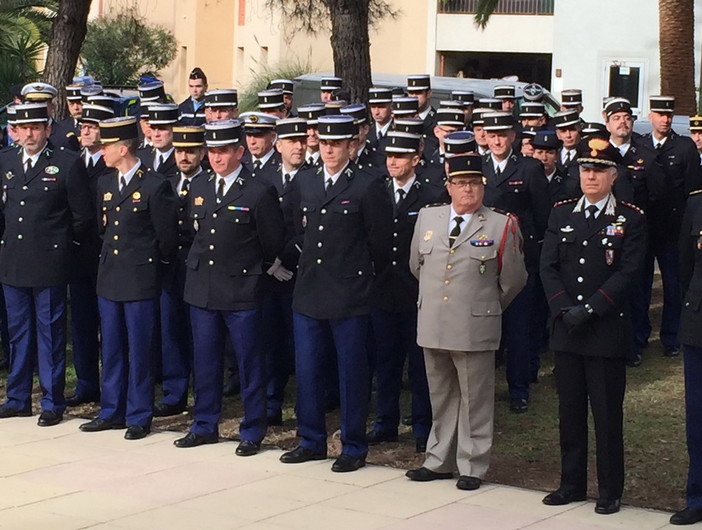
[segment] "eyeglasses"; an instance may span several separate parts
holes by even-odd
[[[474,189],[483,186],[483,184],[481,181],[469,180],[464,180],[462,181],[449,181],[449,184],[459,189],[464,189],[467,187]]]

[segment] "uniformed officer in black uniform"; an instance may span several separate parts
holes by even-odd
[[[555,371],[559,402],[559,421],[561,456],[561,485],[542,500],[547,505],[561,505],[584,500],[587,490],[588,434],[588,401],[594,417],[599,495],[595,509],[597,514],[610,514],[619,511],[624,482],[623,408],[626,373],[625,361],[629,353],[632,337],[628,298],[635,275],[646,249],[646,227],[643,212],[635,206],[619,201],[612,193],[619,153],[605,139],[593,138],[588,141],[589,150],[579,158],[583,198],[557,203],[550,217],[541,257],[541,276],[551,312],[551,346],[555,353]]]
[[[368,447],[365,434],[367,415],[369,374],[366,341],[368,334],[371,290],[375,274],[381,274],[389,262],[392,216],[392,207],[383,180],[361,171],[349,162],[349,146],[357,128],[350,116],[320,116],[318,126],[324,167],[310,169],[297,175],[301,199],[302,250],[293,300],[298,400],[297,405],[298,428],[301,439],[299,446],[281,457],[283,463],[297,463],[326,458],[327,450],[324,398],[325,382],[323,376],[326,358],[336,349],[340,384],[342,453],[331,468],[336,472],[350,472],[364,466]]]
[[[463,103],[464,123],[464,128],[470,130],[474,108],[475,98],[473,91],[457,90],[451,91],[451,100],[455,101],[459,101]]]
[[[444,166],[440,164],[431,164],[429,160],[430,153],[426,151],[427,148],[424,137],[422,136],[423,122],[420,118],[400,116],[394,119],[392,131],[416,135],[421,138],[419,149],[420,160],[416,168],[416,177],[423,182],[432,183],[439,186],[443,186],[445,178],[445,173]]]
[[[370,445],[397,440],[400,412],[399,403],[405,360],[409,362],[408,370],[412,395],[412,427],[417,452],[424,452],[431,425],[431,406],[422,349],[416,344],[418,282],[409,269],[409,249],[419,210],[428,204],[445,202],[447,198],[445,188],[423,182],[416,177],[415,170],[419,162],[420,136],[390,131],[386,147],[387,161],[386,173],[392,180],[385,186],[393,204],[392,262],[377,278],[373,288],[371,320],[376,340],[376,419],[373,429],[366,436]]]
[[[277,89],[282,90],[285,109],[285,118],[293,118],[298,116],[293,110],[294,98],[294,84],[292,80],[286,79],[275,79],[270,81],[267,88],[270,89]]]
[[[236,89],[219,89],[215,90],[211,90],[205,93],[205,117],[207,123],[215,121],[233,119],[237,117],[239,113],[238,106],[238,93]]]
[[[343,89],[343,79],[335,76],[326,76],[322,78],[320,84],[320,101],[325,102],[332,101],[334,98],[335,91],[336,92]]]
[[[325,115],[325,109],[323,105],[319,104],[312,104],[306,106],[297,108],[297,113],[299,117],[306,120],[307,124],[307,136],[305,160],[308,167],[319,166],[321,163],[319,148],[319,140],[317,127],[319,117]]]
[[[79,151],[80,147],[77,137],[74,131],[73,127],[66,127],[53,119],[55,109],[53,99],[57,94],[57,89],[50,84],[39,82],[35,82],[24,85],[22,89],[22,97],[24,102],[31,103],[33,102],[46,104],[49,117],[49,126],[51,130],[49,139],[54,148],[58,148],[63,147],[70,150]]]
[[[218,424],[221,417],[224,342],[227,332],[236,353],[241,381],[241,397],[244,409],[244,416],[240,425],[241,440],[235,452],[238,456],[256,455],[266,432],[266,380],[265,361],[260,348],[261,307],[263,296],[263,276],[274,262],[283,245],[284,226],[282,213],[274,187],[251,175],[241,163],[243,154],[242,123],[238,119],[205,124],[205,136],[212,173],[209,178],[194,181],[189,193],[192,223],[196,232],[186,263],[185,301],[190,304],[194,351],[193,369],[195,402],[193,422],[187,435],[174,442],[177,447],[192,447],[218,441]]]
[[[484,127],[488,134],[490,153],[483,158],[483,173],[487,179],[484,202],[486,206],[499,208],[517,217],[524,240],[524,260],[529,274],[526,286],[503,313],[503,324],[504,346],[508,352],[506,368],[510,399],[510,411],[517,413],[527,412],[529,398],[529,386],[534,374],[533,366],[538,363],[540,331],[529,324],[542,307],[536,301],[536,291],[538,287],[538,264],[540,247],[551,206],[549,199],[548,186],[541,163],[535,159],[513,152],[512,147],[515,138],[514,119],[510,113],[494,112],[483,115]]]
[[[100,401],[99,356],[100,352],[99,333],[99,314],[96,290],[98,263],[101,245],[97,222],[86,235],[85,241],[75,248],[71,279],[69,286],[71,310],[71,328],[73,359],[77,382],[73,395],[67,397],[66,405],[71,407],[86,403]],[[80,139],[83,149],[81,156],[87,171],[87,185],[89,189],[92,210],[96,212],[97,182],[101,176],[112,171],[106,166],[102,156],[99,126],[99,121],[115,117],[111,108],[86,103],[81,109],[80,130]]]
[[[173,127],[178,121],[178,107],[173,104],[151,104],[148,108],[148,120],[151,131],[151,141],[153,145],[153,149],[141,153],[140,158],[145,166],[166,177],[174,177],[178,171],[173,143]]]
[[[48,139],[50,134],[48,110],[45,103],[17,104],[15,121],[23,148],[4,151],[0,157],[3,190],[2,195],[5,228],[0,246],[0,275],[6,302],[10,340],[10,363],[5,404],[0,407],[0,417],[30,416],[33,370],[37,362],[42,393],[39,426],[50,426],[61,422],[65,406],[64,397],[66,338],[66,287],[69,280],[74,243],[82,243],[94,222],[85,168],[77,154],[68,150],[54,147]]]
[[[160,313],[161,367],[163,398],[154,408],[154,417],[169,416],[179,414],[186,409],[192,360],[192,339],[189,316],[189,309],[184,300],[184,290],[186,271],[186,260],[195,234],[189,214],[190,187],[196,180],[208,178],[201,165],[205,153],[204,128],[196,126],[174,126],[173,131],[173,143],[178,171],[175,175],[167,177],[177,198],[178,206],[178,249],[175,260],[166,269],[160,299]]]
[[[270,114],[259,112],[248,112],[241,115],[245,135],[247,150],[242,161],[247,170],[255,177],[268,174],[269,177],[277,172],[280,166],[280,155],[275,149],[276,134],[275,129],[276,117]]]
[[[579,183],[579,170],[577,162],[578,155],[577,148],[581,140],[581,123],[579,113],[574,109],[569,109],[556,113],[553,118],[553,121],[557,135],[562,144],[557,162],[557,167],[562,174],[566,175],[565,179],[566,181],[565,188],[569,198],[579,198],[581,194]]]
[[[501,100],[501,111],[514,114],[515,104],[515,85],[499,85],[494,87],[493,92],[493,98]]]
[[[479,107],[474,110],[472,120],[472,130],[475,136],[475,140],[477,145],[477,153],[485,157],[489,152],[489,148],[487,140],[487,131],[484,130],[484,122],[483,115],[493,112],[491,109]]]
[[[406,90],[409,96],[418,98],[418,115],[423,121],[423,134],[428,152],[433,152],[437,145],[437,141],[434,133],[434,129],[436,125],[436,110],[431,104],[431,99],[432,93],[430,76],[427,74],[409,75],[407,78],[407,85]]]
[[[99,224],[103,241],[98,270],[97,291],[101,322],[102,354],[101,410],[96,418],[80,426],[81,431],[93,432],[128,427],[124,437],[129,440],[141,439],[149,434],[153,413],[152,344],[155,340],[163,269],[174,260],[178,242],[176,200],[170,184],[163,177],[144,165],[136,156],[138,137],[136,118],[121,117],[100,121],[100,130],[104,162],[115,171],[100,177],[97,189]]]
[[[464,116],[461,104],[461,108],[450,107],[446,106],[439,108],[436,115],[436,125],[433,132],[435,137],[437,138],[438,144],[436,148],[428,157],[430,165],[435,164],[444,165],[446,152],[444,140],[447,135],[462,129],[464,125]],[[450,102],[442,102],[443,105]]]
[[[201,68],[195,66],[188,76],[188,85],[189,97],[178,105],[179,119],[180,124],[187,126],[199,126],[205,123],[205,115],[204,98],[208,88],[208,84],[207,77]]]
[[[348,105],[341,108],[341,114],[351,116],[358,127],[358,133],[352,142],[350,157],[357,167],[362,170],[380,177],[385,173],[384,164],[385,158],[383,154],[377,152],[377,148],[373,147],[368,140],[368,136],[370,129],[367,106],[358,102],[357,104]]]
[[[385,138],[392,127],[393,112],[392,111],[392,90],[384,87],[371,87],[369,90],[369,104],[372,121],[368,135],[368,140],[371,146],[376,148],[376,150],[383,153],[386,142]]]
[[[80,137],[80,120],[82,113],[82,104],[83,104],[80,85],[70,85],[66,87],[66,93],[67,107],[70,115],[60,122],[59,121],[59,126],[73,131],[76,137]]]
[[[268,89],[258,93],[258,108],[260,112],[269,114],[273,116],[277,119],[284,119],[287,115],[287,108],[284,101],[284,93],[282,89]]]
[[[562,144],[554,131],[545,130],[536,132],[532,145],[534,149],[534,158],[540,161],[544,168],[544,174],[548,182],[549,201],[553,204],[563,199],[561,188],[564,177],[563,173],[559,169],[557,163],[558,153]]]

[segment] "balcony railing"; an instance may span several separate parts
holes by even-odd
[[[554,0],[499,0],[493,14],[498,15],[503,14],[514,15],[553,15],[554,9]],[[475,14],[478,0],[437,0],[438,4],[438,13],[455,14]]]

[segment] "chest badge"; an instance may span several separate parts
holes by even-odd
[[[59,173],[60,169],[56,166],[50,165],[52,166],[47,166],[45,169],[45,173],[49,175],[54,175],[58,173]]]
[[[574,228],[569,225],[560,228],[561,232],[568,233],[573,232],[574,230]]]
[[[132,195],[132,201],[135,202],[140,202],[141,198],[141,195],[139,191],[135,191]]]
[[[203,206],[204,202],[204,198],[201,196],[199,196],[194,198],[194,205],[197,206]]]
[[[423,241],[428,241],[432,238],[433,234],[433,231],[429,230],[427,230],[424,235],[423,239],[425,240]]]
[[[103,196],[103,201],[111,201],[112,199],[112,193],[108,191]]]
[[[5,175],[5,178],[8,180],[12,180],[10,179],[14,178],[14,175],[12,171],[8,171]]]
[[[607,265],[610,266],[613,264],[614,260],[614,250],[610,249],[606,249],[605,252],[605,260]]]

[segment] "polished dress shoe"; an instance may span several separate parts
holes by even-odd
[[[620,500],[618,499],[608,500],[610,499],[598,499],[594,511],[598,514],[607,515],[616,513],[620,511]]]
[[[252,456],[258,453],[261,447],[261,443],[248,440],[242,440],[237,447],[235,451],[236,455],[241,456]]]
[[[642,356],[639,352],[633,356],[633,357],[626,361],[626,365],[629,367],[639,367],[642,363]]]
[[[128,427],[124,437],[127,440],[137,440],[145,438],[150,432],[150,426],[132,425]]]
[[[218,435],[211,436],[207,436],[198,434],[193,432],[189,432],[186,436],[175,440],[173,442],[176,447],[183,448],[190,448],[195,447],[206,444],[213,444],[218,442]]]
[[[169,404],[161,403],[154,406],[153,417],[163,417],[174,416],[180,414],[186,410],[186,406],[179,404]]]
[[[368,445],[375,445],[386,442],[397,442],[398,438],[397,433],[385,433],[375,430],[373,430],[366,434],[367,440]]]
[[[302,446],[299,446],[294,449],[281,455],[280,460],[283,463],[302,463],[312,461],[325,460],[327,457],[326,453],[318,453],[306,448]]]
[[[0,408],[0,418],[23,417],[27,417],[32,416],[31,407],[23,409],[17,409],[11,408],[6,405],[2,405]]]
[[[425,453],[427,448],[427,438],[422,437],[418,437],[415,441],[415,448],[417,453]]]
[[[67,407],[74,407],[90,403],[100,403],[100,395],[92,396],[79,396],[78,394],[74,394],[68,397],[67,396],[65,403]]]
[[[664,350],[664,356],[667,357],[676,357],[680,355],[680,348],[678,347],[665,347]]]
[[[528,400],[521,398],[510,398],[510,412],[519,414],[527,412],[528,408]]]
[[[45,410],[41,412],[36,425],[44,427],[52,426],[56,425],[62,421],[63,417],[63,413],[58,413],[54,411]]]
[[[545,496],[542,500],[543,504],[554,506],[560,506],[569,504],[574,502],[578,502],[586,500],[586,495],[563,489],[559,489]]]
[[[331,471],[339,473],[350,472],[355,471],[365,466],[365,457],[356,457],[346,454],[342,453],[340,457],[336,459],[332,466]]]
[[[688,525],[693,524],[697,522],[702,521],[702,508],[697,509],[693,508],[686,507],[686,508],[673,514],[670,518],[670,524],[675,525]]]
[[[267,425],[270,426],[283,426],[282,412],[278,411],[279,412],[269,413],[267,416]]]
[[[122,422],[115,422],[109,421],[98,417],[88,422],[80,425],[79,429],[84,432],[97,432],[116,429],[124,429],[126,425]]]
[[[421,467],[416,469],[408,470],[405,474],[410,480],[414,481],[425,482],[437,480],[448,479],[453,479],[453,474],[449,472],[445,473],[436,472],[428,469],[424,467]]]
[[[457,481],[456,486],[458,489],[470,491],[479,489],[482,482],[480,478],[476,477],[468,476],[461,475]]]

